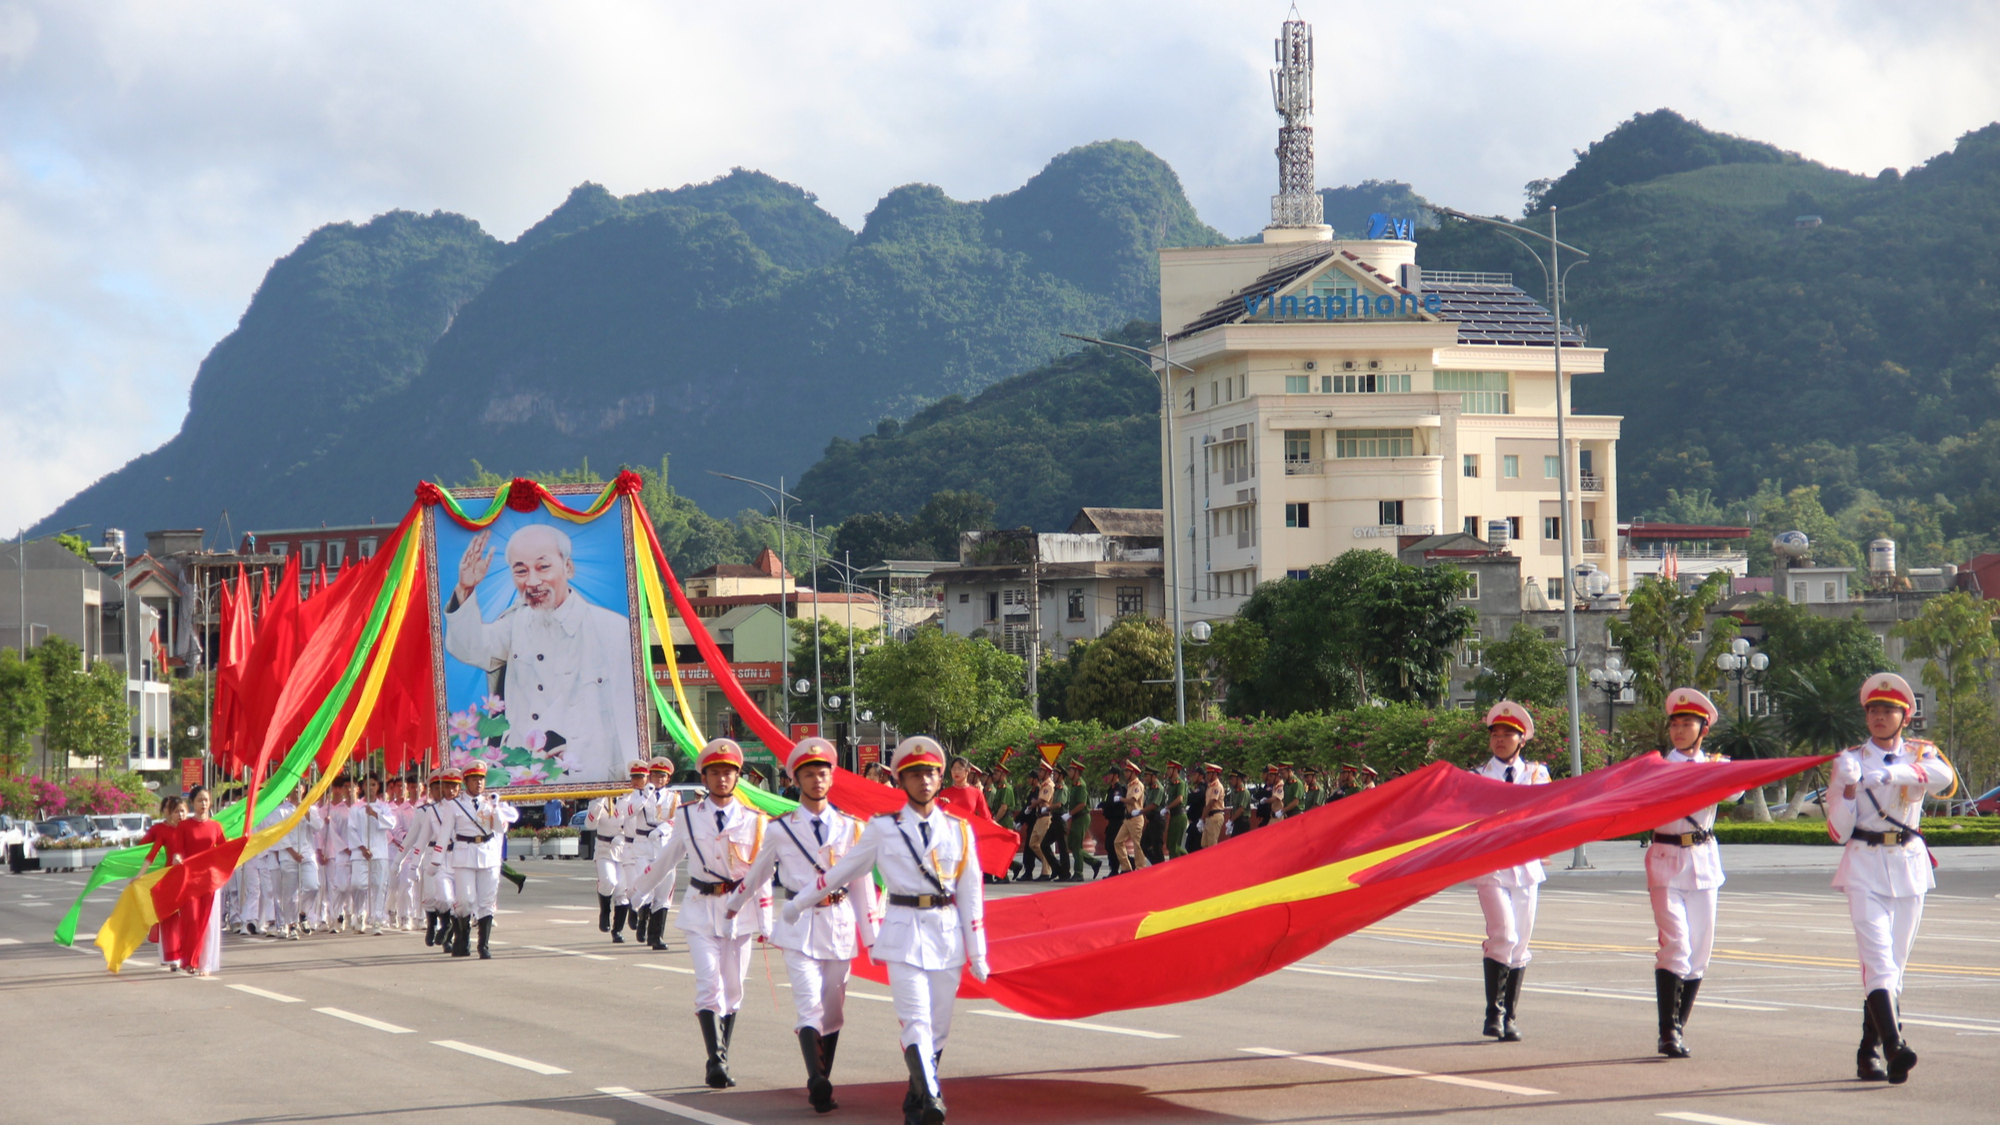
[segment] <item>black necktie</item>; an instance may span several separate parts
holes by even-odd
[[[719,809],[714,812],[717,833],[721,835],[725,830],[726,813]]]
[[[1505,770],[1504,775],[1504,781],[1511,784],[1514,780],[1515,776],[1515,770],[1512,765],[1508,765]],[[718,813],[718,818],[721,816]]]
[[[925,846],[929,846],[931,839],[931,827],[927,820],[919,822],[920,833]]]
[[[811,820],[812,827],[816,838],[816,843],[823,845],[825,841],[825,830],[824,823],[816,817]]]

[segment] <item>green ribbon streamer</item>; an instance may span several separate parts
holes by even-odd
[[[343,710],[379,637],[398,583],[384,581],[364,627],[362,638],[351,654],[346,669],[282,763],[258,791],[258,808],[267,813],[285,801],[317,756],[332,725]],[[55,929],[54,940],[63,946],[73,946],[84,900],[107,882],[139,876],[149,870],[144,859],[152,845],[140,845],[110,852],[95,866],[81,893]],[[216,817],[228,838],[240,837],[246,818],[253,811],[241,804],[222,809]],[[400,577],[418,537],[411,526],[403,532],[389,573]],[[165,866],[162,860],[152,867]]]

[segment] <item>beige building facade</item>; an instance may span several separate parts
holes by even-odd
[[[1263,243],[1161,250],[1162,321],[1173,372],[1174,497],[1181,526],[1178,586],[1194,619],[1231,616],[1259,583],[1298,574],[1353,549],[1396,552],[1416,537],[1464,532],[1493,543],[1502,524],[1533,604],[1563,597],[1562,542],[1567,536],[1576,564],[1603,570],[1616,590],[1626,588],[1617,549],[1616,454],[1621,418],[1569,415],[1563,445],[1557,441],[1555,356],[1548,312],[1504,275],[1424,272],[1412,240],[1332,241],[1328,228],[1270,228]],[[1566,328],[1562,343],[1563,381],[1602,374],[1605,356]],[[1566,459],[1572,486],[1567,510],[1560,502],[1557,479]]]

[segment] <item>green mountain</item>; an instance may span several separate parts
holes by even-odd
[[[211,527],[225,508],[234,528],[391,519],[403,512],[416,479],[461,480],[475,461],[505,474],[675,459],[675,487],[713,512],[755,503],[756,494],[698,470],[798,479],[831,434],[860,431],[954,394],[969,395],[1065,350],[1059,331],[1087,332],[1157,314],[1157,248],[1222,240],[1194,215],[1172,170],[1137,144],[1112,141],[1064,152],[1019,190],[982,201],[956,202],[928,184],[896,188],[879,203],[858,235],[848,232],[801,189],[743,169],[710,183],[619,198],[589,183],[511,244],[501,244],[459,215],[390,213],[361,226],[327,226],[274,266],[238,326],[201,364],[181,434],[66,501],[42,526]]]

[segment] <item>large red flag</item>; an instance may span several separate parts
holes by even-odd
[[[264,614],[238,685],[236,712],[229,740],[230,756],[222,760],[231,770],[241,768],[255,757],[297,655],[300,633],[300,560],[295,553],[288,557],[272,598],[265,603]]]
[[[1442,762],[1327,806],[1104,884],[998,899],[985,907],[992,975],[983,986],[965,977],[962,993],[988,996],[1023,1014],[1044,1018],[1080,1018],[1105,1011],[1177,1003],[1216,994],[1278,969],[1454,884],[1584,843],[1645,831],[1744,790],[1811,768],[1828,758],[1792,758],[1729,763],[1671,764],[1648,754],[1595,772],[1541,786],[1507,785]],[[882,981],[883,969],[857,960],[856,971]]]

